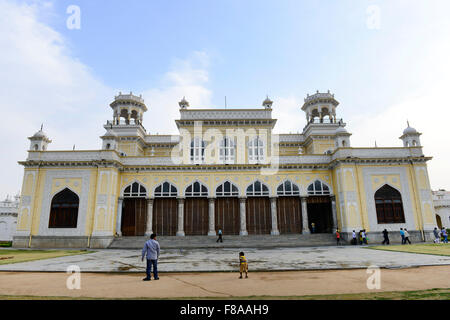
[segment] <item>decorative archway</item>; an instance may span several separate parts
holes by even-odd
[[[405,223],[405,219],[402,200],[402,196],[398,190],[387,184],[386,184],[380,188],[374,194],[377,216],[377,220],[379,224],[396,223]]]
[[[217,186],[215,193],[216,197],[215,202],[214,218],[215,226],[216,233],[220,228],[224,235],[238,235],[240,230],[240,218],[239,195],[239,191],[238,187],[229,181],[226,181]]]
[[[310,225],[308,226],[313,233],[329,233],[333,232],[332,228],[333,226],[333,222],[331,200],[331,194],[330,187],[318,179],[313,182],[307,187],[308,198],[307,199],[307,204],[308,220]]]
[[[198,181],[195,181],[186,188],[184,193],[186,198],[184,208],[184,229],[185,235],[207,235],[209,227],[208,200],[208,191],[207,187]]]
[[[176,187],[172,183],[166,181],[157,186],[154,190],[154,196],[152,222],[153,230],[157,235],[166,236],[172,236],[176,235],[177,227],[177,215],[178,211],[177,200],[178,191]]]
[[[51,203],[51,209],[49,219],[49,228],[77,228],[77,224],[79,204],[79,199],[78,195],[69,189],[65,188],[54,196]]]
[[[125,187],[123,194],[124,199],[123,204],[123,208],[121,230],[123,236],[141,236],[145,235],[147,218],[147,191],[145,187],[136,181]]]
[[[277,188],[277,213],[278,229],[281,234],[290,234],[301,233],[302,229],[302,217],[300,195],[300,190],[298,186],[290,180],[286,180],[280,184]]]
[[[269,196],[270,194],[268,186],[258,180],[256,180],[246,188],[246,194],[247,198],[246,203],[246,223],[248,234],[270,234],[272,227],[271,210],[271,206]]]

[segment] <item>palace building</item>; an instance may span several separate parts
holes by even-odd
[[[215,236],[219,228],[227,235],[242,236],[242,241],[253,235],[270,235],[322,233],[334,233],[338,228],[345,238],[351,237],[352,231],[366,229],[372,242],[380,239],[382,230],[396,231],[405,227],[416,241],[429,239],[436,222],[426,162],[432,158],[423,155],[419,132],[408,125],[401,136],[402,144],[397,147],[352,147],[345,122],[337,117],[338,102],[332,93],[317,93],[306,97],[302,108],[308,121],[300,134],[272,134],[277,120],[272,118],[272,101],[267,97],[260,108],[236,109],[192,109],[184,98],[179,103],[180,118],[175,121],[179,132],[176,136],[147,134],[143,119],[147,107],[141,96],[120,93],[110,105],[114,117],[104,125],[105,131],[100,150],[72,151],[47,150],[51,141],[42,130],[30,137],[30,145],[27,160],[18,162],[25,167],[14,243],[15,247],[78,247],[107,248],[116,238],[148,235],[154,232],[162,237]]]

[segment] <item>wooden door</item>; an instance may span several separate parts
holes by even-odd
[[[299,197],[278,197],[277,202],[277,212],[278,228],[281,234],[290,234],[301,233],[302,229],[301,203],[301,202]]]
[[[122,213],[122,225],[121,230],[123,236],[141,236],[145,235],[147,215],[147,207],[145,198],[125,198],[124,201],[124,205]]]
[[[177,229],[177,206],[178,206],[176,198],[155,198],[153,206],[153,232],[160,236],[175,236]]]
[[[205,198],[186,198],[184,208],[184,229],[185,235],[208,235],[208,199],[204,197]]]
[[[240,229],[240,219],[239,198],[231,198],[217,198],[215,202],[215,228],[216,232],[220,229],[222,229],[223,235],[239,235]]]
[[[270,234],[272,221],[271,216],[271,210],[270,201],[268,197],[248,197],[246,203],[246,218],[247,230],[249,235],[251,234],[255,235],[260,234]]]
[[[329,197],[325,196],[320,197],[308,197],[307,201],[308,219],[310,225],[309,227],[311,230],[311,223],[315,223],[315,233],[329,233],[334,232],[332,229],[332,214],[331,201]]]

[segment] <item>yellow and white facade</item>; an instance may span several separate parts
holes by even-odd
[[[31,142],[27,160],[19,162],[24,166],[24,176],[14,243],[15,247],[108,247],[115,238],[124,236],[125,223],[133,235],[147,235],[153,232],[176,236],[198,235],[213,236],[226,225],[231,231],[244,237],[250,234],[271,234],[325,232],[332,233],[339,229],[345,237],[364,228],[373,241],[381,237],[382,230],[395,231],[405,227],[416,240],[428,239],[436,222],[426,162],[432,158],[423,155],[418,132],[409,126],[400,138],[403,142],[403,146],[388,148],[353,148],[344,123],[336,117],[337,101],[331,93],[317,93],[307,97],[302,108],[306,115],[307,124],[300,134],[272,134],[277,120],[272,118],[272,102],[267,97],[262,108],[246,109],[192,109],[184,98],[180,103],[180,118],[176,120],[179,135],[149,135],[143,125],[143,116],[147,109],[143,99],[134,95],[119,94],[112,104],[113,120],[106,123],[101,149],[81,151],[53,151],[46,148],[51,141],[41,130],[30,138]],[[400,196],[395,197],[397,220],[390,220],[389,200],[383,201],[375,194],[383,187]],[[76,203],[72,207],[54,199],[63,192],[72,194]],[[75,221],[59,222],[57,215],[74,213]],[[231,188],[230,194],[222,193],[225,182]],[[386,218],[381,219],[378,210],[385,210]],[[142,187],[134,193],[132,185]],[[289,201],[282,200],[283,196],[289,196]],[[170,189],[168,194],[163,192],[166,187]],[[219,207],[226,202],[226,208]]]

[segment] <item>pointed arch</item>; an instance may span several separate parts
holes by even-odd
[[[327,184],[323,182],[319,179],[316,179],[316,180],[309,185],[308,184],[307,191],[308,195],[330,195],[331,193],[331,188]]]
[[[215,193],[216,197],[235,197],[239,196],[240,192],[239,188],[234,184],[227,180],[218,185],[215,189]]]
[[[387,184],[385,184],[376,191],[374,195],[377,215],[378,224],[397,223],[405,223],[405,218],[404,213],[401,193],[395,188]]]
[[[208,195],[208,188],[200,182],[198,181],[194,181],[194,182],[186,187],[184,193],[185,197],[207,197]]]
[[[61,191],[55,194],[52,199],[49,220],[49,228],[77,228],[77,224],[79,204],[79,198],[77,194],[69,189],[70,188],[66,188]]]
[[[295,196],[300,195],[300,191],[299,186],[288,179],[285,180],[285,181],[280,184],[277,188],[277,195],[280,196]]]
[[[126,186],[123,190],[122,192],[122,196],[130,198],[131,197],[146,197],[147,195],[147,191],[145,187],[138,181],[134,181]]]
[[[246,187],[246,195],[249,196],[268,196],[270,195],[268,186],[262,182],[258,180],[256,180]]]
[[[168,181],[165,181],[160,184],[154,188],[154,192],[153,193],[154,197],[177,197],[178,195],[178,188],[174,185]]]

